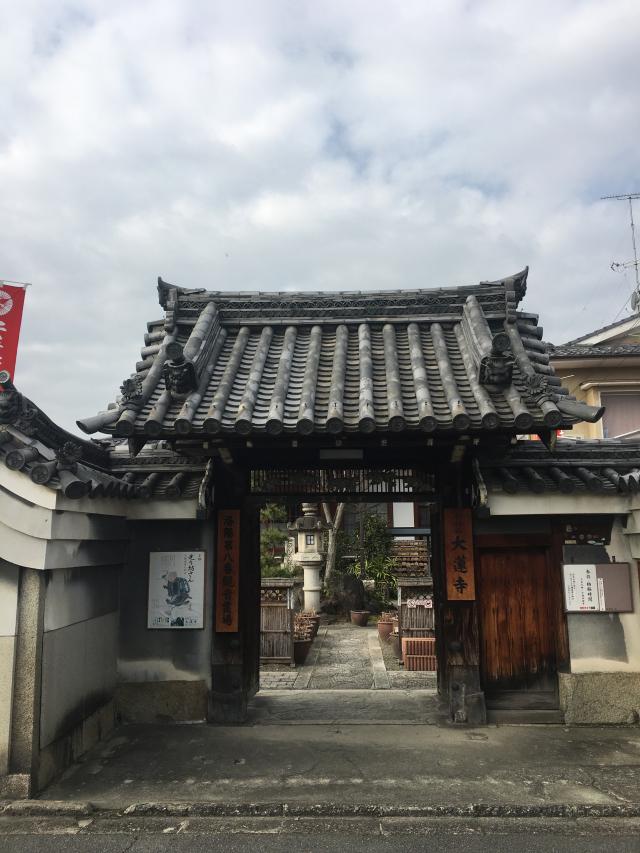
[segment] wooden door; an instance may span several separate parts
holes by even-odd
[[[481,668],[487,707],[495,709],[550,709],[558,707],[556,638],[558,631],[559,610],[555,579],[552,575],[550,555],[547,548],[509,548],[480,549],[477,569],[480,630]]]

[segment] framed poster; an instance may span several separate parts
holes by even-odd
[[[600,610],[595,565],[575,564],[563,565],[565,604],[567,612],[591,612]]]
[[[565,608],[566,612],[633,612],[633,605],[630,578],[630,567],[628,563],[610,563],[606,564],[563,564],[563,573]]]
[[[147,625],[148,629],[200,629],[204,627],[204,597],[206,560],[204,551],[164,551],[150,553]]]

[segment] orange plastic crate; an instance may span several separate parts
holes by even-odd
[[[407,655],[431,656],[435,656],[436,652],[435,643],[435,638],[431,637],[418,638],[418,637],[411,638],[402,638],[402,658],[405,659]]]
[[[406,671],[416,671],[435,672],[437,669],[437,660],[435,655],[405,655],[404,662]]]

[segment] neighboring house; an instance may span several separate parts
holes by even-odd
[[[599,329],[562,345],[553,347],[550,352],[552,366],[565,387],[578,399],[595,406],[605,406],[605,412],[601,421],[593,423],[582,422],[575,425],[570,435],[576,438],[638,438],[640,434],[640,313]]]

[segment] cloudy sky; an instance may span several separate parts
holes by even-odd
[[[626,315],[633,275],[611,272],[610,263],[631,257],[628,213],[623,202],[600,202],[601,195],[640,189],[640,8],[635,0],[515,2],[511,0],[321,0],[135,0],[20,0],[0,0],[0,278],[29,281],[16,384],[63,426],[105,407],[138,358],[146,321],[159,315],[155,286],[157,275],[182,286],[218,289],[361,289],[469,284],[531,267],[526,309],[542,313],[546,339],[560,342]]]

